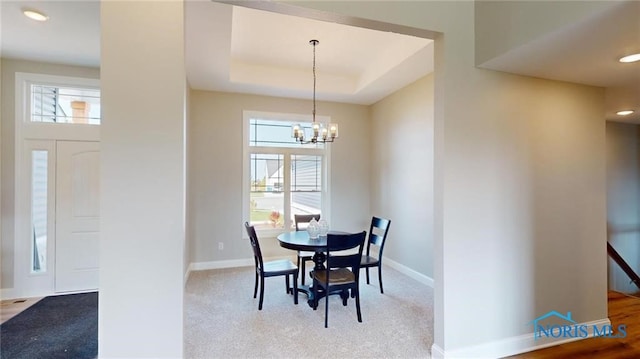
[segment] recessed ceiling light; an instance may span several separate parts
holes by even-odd
[[[43,22],[48,20],[48,16],[38,11],[30,9],[25,9],[24,11],[23,9],[23,14],[29,18],[34,20]]]
[[[619,59],[620,62],[627,63],[633,62],[640,61],[640,53],[635,53],[637,54],[633,54],[626,56],[625,56]]]
[[[629,115],[635,112],[632,110],[622,110],[624,111],[620,111],[616,113],[617,115],[624,116]]]

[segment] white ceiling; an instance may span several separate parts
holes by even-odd
[[[189,2],[186,8],[186,34],[187,74],[191,88],[232,92],[245,92],[276,96],[311,98],[313,86],[313,48],[308,42],[313,39],[319,40],[316,50],[317,95],[319,99],[362,104],[371,104],[433,71],[433,42],[427,39],[314,20],[224,4],[208,2]]]
[[[312,64],[313,48],[308,43],[311,38],[321,42],[316,48],[318,99],[361,104],[370,104],[432,71],[433,65],[433,45],[429,40],[387,32],[370,30],[329,22],[324,22],[206,1],[188,1],[186,8],[186,56],[188,80],[192,88],[310,99],[312,92]],[[613,113],[622,108],[636,108],[636,113],[623,121],[640,123],[640,63],[620,64],[615,60],[627,51],[640,52],[640,2],[630,1],[611,7],[609,11],[551,33],[489,61],[483,67],[537,77],[587,84],[606,88],[607,120],[621,120]],[[12,1],[2,0],[0,34],[2,57],[99,67],[100,31],[99,1]],[[38,23],[24,17],[20,10],[26,7],[38,9],[50,16],[49,22]]]
[[[640,1],[612,1],[606,11],[598,13],[527,43],[487,62],[481,67],[541,78],[558,80],[606,88],[606,118],[609,120],[640,123],[640,62],[630,63],[620,63],[618,59],[626,55],[640,52]],[[626,109],[636,109],[633,115],[623,117],[617,116],[615,112]]]
[[[100,6],[99,1],[10,1],[0,0],[1,13],[0,32],[1,45],[0,49],[2,57],[26,59],[38,61],[98,67],[100,59]],[[31,8],[43,12],[49,16],[49,20],[45,22],[38,22],[25,17],[22,13],[22,8]]]

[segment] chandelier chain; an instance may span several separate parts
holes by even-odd
[[[312,42],[313,46],[313,119],[312,119],[315,124],[316,114],[316,50],[317,40],[316,40]]]

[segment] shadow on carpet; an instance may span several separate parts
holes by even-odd
[[[46,297],[11,319],[0,325],[0,358],[6,359],[21,358],[96,358],[98,353],[98,292],[52,296]]]

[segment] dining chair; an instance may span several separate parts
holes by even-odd
[[[289,260],[277,260],[265,262],[264,263],[257,235],[254,227],[245,222],[244,226],[245,226],[253,250],[255,266],[255,275],[254,298],[256,298],[258,288],[258,284],[260,287],[259,310],[262,309],[264,293],[264,277],[285,276],[286,293],[290,293],[290,286],[289,276],[293,275],[293,292],[294,304],[298,304],[298,289],[297,284],[298,268],[294,263]]]
[[[380,289],[380,292],[383,293],[382,274],[381,275],[382,267],[382,256],[384,247],[391,221],[388,219],[379,218],[374,216],[372,219],[367,243],[366,254],[362,256],[360,266],[366,270],[366,283],[370,285],[369,268],[374,267],[378,267],[378,273]],[[377,255],[371,251],[371,246],[378,247]]]
[[[362,322],[359,292],[359,276],[360,262],[366,236],[366,231],[353,234],[327,234],[326,267],[324,270],[314,270],[311,274],[313,281],[312,289],[314,293],[313,309],[317,309],[318,301],[318,293],[323,292],[325,296],[325,328],[328,328],[328,318],[329,296],[332,294],[339,294],[345,307],[349,296],[349,291],[351,291],[351,296],[355,298],[358,322]],[[344,254],[344,252],[332,256],[331,252],[347,250],[358,248],[357,253]]]
[[[301,284],[305,286],[306,268],[305,264],[307,261],[312,262],[313,255],[315,254],[314,252],[302,251],[297,251],[297,265],[301,270]],[[314,218],[319,222],[321,214],[294,214],[294,219],[295,227],[296,231],[305,230],[306,228],[305,224],[307,225]]]

